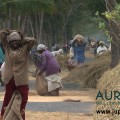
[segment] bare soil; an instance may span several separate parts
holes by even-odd
[[[93,119],[92,115],[87,114],[75,113],[71,113],[57,112],[50,112],[52,113],[48,112],[50,113],[46,112],[33,112],[27,111],[26,114],[27,119],[25,120],[93,120]]]
[[[29,94],[29,100],[27,101],[32,102],[56,102],[69,100],[80,101],[78,100],[83,101],[94,101],[94,99],[93,95],[95,91],[95,89],[80,89],[79,91],[77,90],[61,90],[60,92],[60,96],[56,97],[44,96],[39,96],[36,91],[35,89],[30,89]],[[61,112],[33,112],[32,110],[30,111],[26,111],[26,120],[37,120],[35,119],[40,120],[93,120],[93,116],[90,114],[77,113]],[[35,67],[33,66],[31,66],[30,71],[29,70],[30,74],[29,77],[31,82],[32,81],[36,78],[31,76],[35,73],[32,71],[35,71]],[[62,78],[66,77],[68,75],[69,71],[65,70],[61,73]],[[4,93],[4,91],[0,92],[0,101],[4,100],[3,99]]]
[[[95,90],[96,89],[88,89],[82,88],[84,89],[80,89],[80,91],[76,90],[61,90],[60,92],[60,96],[56,97],[44,96],[39,96],[35,90],[30,90],[29,95],[29,102],[57,102],[69,100],[77,101],[81,100],[79,101],[89,101],[93,102],[94,100],[94,95],[93,97]],[[40,112],[26,111],[26,120],[37,120],[35,119],[40,120],[93,120],[93,115],[91,114],[76,113],[62,112]],[[69,71],[67,70],[63,70],[61,74],[62,78],[66,77],[69,73]],[[35,78],[30,75],[30,80],[35,80]]]

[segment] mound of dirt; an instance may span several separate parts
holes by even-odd
[[[79,67],[79,66],[70,72],[67,77],[63,78],[63,81],[70,82],[76,82],[83,83],[84,87],[89,87],[96,88],[97,82],[98,80],[102,75],[109,67],[110,65],[111,57],[109,53],[107,54],[105,54],[101,56],[97,56],[93,62],[85,63],[84,66]]]

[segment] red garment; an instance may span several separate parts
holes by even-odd
[[[9,82],[9,83],[5,85],[5,89],[6,89],[3,103],[1,111],[1,116],[5,115],[4,114],[4,108],[8,106],[6,105],[8,105],[15,90],[18,90],[20,92],[22,99],[21,108],[21,112],[24,108],[24,111],[28,100],[28,92],[29,90],[28,85],[24,85],[18,86],[15,85],[14,78],[12,78]],[[26,113],[22,114],[23,120],[25,120],[25,114]]]

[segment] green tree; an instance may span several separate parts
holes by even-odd
[[[111,46],[112,60],[111,58],[112,62],[111,60],[111,65],[112,69],[114,67],[119,63],[120,59],[120,35],[119,37],[120,31],[120,16],[119,18],[120,9],[117,8],[120,7],[120,4],[119,6],[116,0],[108,0],[107,2],[106,0],[107,11],[105,15],[107,17],[108,21],[108,25],[109,29],[108,30],[111,37],[112,37]]]
[[[119,41],[120,37],[119,38],[120,31],[120,27],[119,22],[120,24],[120,19],[118,17],[120,12],[119,7],[120,0],[103,0],[105,1],[101,0],[90,0],[92,1],[87,0],[88,4],[87,5],[90,9],[93,15],[95,15],[95,11],[96,12],[98,11],[100,16],[104,22],[106,26],[107,31],[108,29],[108,34],[112,37],[111,46],[111,54],[112,52],[111,59],[112,57],[111,62],[111,68],[115,67],[119,62],[120,60],[120,39]]]
[[[3,11],[6,16],[6,21],[4,27],[5,27],[13,29],[19,29],[25,32],[26,33],[32,32],[32,35],[35,36],[39,43],[42,38],[42,32],[44,17],[44,12],[49,13],[51,13],[55,11],[55,5],[53,0],[35,0],[5,0],[7,1],[3,1],[2,8],[4,8]],[[33,23],[34,22],[36,23]]]

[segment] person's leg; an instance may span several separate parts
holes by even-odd
[[[5,93],[2,107],[1,112],[1,116],[5,115],[4,114],[5,109],[9,103],[13,94],[14,91],[16,87],[15,86],[14,78],[12,78],[9,82],[9,83],[5,85]]]
[[[22,86],[17,86],[17,89],[20,93],[22,98],[21,109],[21,113],[23,120],[25,120],[25,109],[28,99],[28,94],[29,90],[28,85],[20,85]]]
[[[2,120],[2,116],[0,116],[0,120]]]

